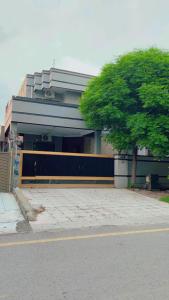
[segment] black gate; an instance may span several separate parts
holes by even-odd
[[[43,185],[48,186],[48,185],[65,184],[82,184],[113,184],[114,170],[114,161],[113,157],[109,155],[95,154],[53,152],[33,151],[28,151],[24,150],[20,153],[21,157],[20,180],[20,184],[35,186],[37,187],[37,184],[41,186]]]

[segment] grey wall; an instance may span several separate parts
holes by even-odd
[[[157,161],[157,159],[152,157],[146,156],[140,156],[138,157],[137,170],[137,182],[138,186],[143,186],[145,183],[145,176],[146,176],[150,174],[158,174],[159,176],[159,182],[163,185],[167,187],[169,187],[169,181],[167,178],[167,177],[169,174],[169,158]],[[131,165],[132,165],[131,161],[128,161],[128,171],[130,176],[131,174]]]
[[[77,105],[79,104],[80,100],[81,93],[67,91],[64,95],[64,100],[63,98],[64,103],[76,104]]]
[[[94,153],[94,150],[95,146],[94,148],[95,143],[94,134],[93,135],[87,136],[84,137],[84,153]]]
[[[0,142],[3,142],[5,139],[5,127],[0,125]]]
[[[11,100],[13,101],[12,112],[12,122],[19,122],[31,124],[39,124],[46,125],[63,127],[76,128],[87,129],[86,125],[83,120],[77,107],[65,106],[61,106],[56,103],[55,105],[43,103],[44,102],[38,103],[37,103],[26,101],[22,101],[20,98],[18,101],[16,97],[15,99]]]
[[[19,95],[22,96],[30,97],[34,97],[34,92],[39,90],[39,91],[47,89],[51,89],[62,90],[72,90],[80,92],[84,91],[88,82],[93,76],[85,74],[63,70],[58,69],[54,68],[49,69],[51,70],[44,70],[41,72],[36,72],[33,74],[27,74],[25,79],[19,91]]]
[[[59,104],[52,105],[41,102],[41,103],[32,102],[19,100],[15,99],[17,100],[13,100],[13,106],[12,111],[14,112],[29,113],[41,115],[54,116],[64,117],[73,118],[77,119],[82,120],[82,117],[77,107],[61,106],[59,106]]]
[[[159,183],[163,186],[167,188],[169,188],[169,180],[167,177],[169,174],[169,158],[166,158],[160,161],[155,158],[148,156],[138,156],[137,169],[137,175],[136,182],[138,187],[142,187],[145,185],[146,181],[146,176],[152,174],[158,174],[159,176]],[[119,188],[126,188],[130,184],[131,176],[132,158],[131,156],[127,156],[115,155],[115,186]]]

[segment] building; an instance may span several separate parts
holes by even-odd
[[[63,152],[92,153],[100,153],[111,154],[112,150],[111,146],[106,144],[99,131],[95,131],[91,128],[87,128],[83,120],[78,108],[81,94],[85,89],[89,80],[93,77],[93,76],[74,72],[52,68],[48,71],[44,70],[40,73],[35,72],[33,75],[27,74],[17,96],[13,96],[6,107],[5,122],[5,132],[6,140],[8,141],[9,149],[14,147],[16,140],[21,149],[30,150],[37,150]]]
[[[70,182],[75,184],[79,183],[84,185],[89,183],[103,185],[119,187],[126,187],[130,184],[131,172],[131,164],[132,156],[125,154],[113,155],[113,151],[111,145],[106,144],[104,140],[104,133],[87,127],[80,113],[79,108],[80,97],[92,76],[80,73],[51,68],[50,70],[26,76],[17,96],[13,96],[6,108],[5,119],[5,123],[0,135],[0,143],[1,151],[7,151],[19,149],[27,151],[11,151],[21,157],[15,157],[11,173],[15,175],[16,181],[20,186],[36,186],[40,183],[40,186],[62,183],[70,184]],[[169,184],[167,179],[168,173],[169,162],[168,158],[161,160],[147,155],[146,149],[138,153],[137,184],[140,187],[144,187],[146,182],[146,176],[150,174],[158,174],[161,188],[168,188]],[[4,170],[0,170],[0,182],[4,175]],[[8,167],[6,174],[11,170]],[[9,181],[7,175],[5,181]]]
[[[0,126],[0,152],[2,152],[6,149],[4,149],[5,143],[4,144],[5,137],[4,130],[4,126]]]

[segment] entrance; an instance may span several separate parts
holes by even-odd
[[[76,153],[83,153],[84,151],[84,141],[83,137],[64,137],[63,139],[62,150],[63,152]]]
[[[39,141],[41,142],[35,142],[33,145],[33,150],[44,151],[55,151],[55,144],[51,142],[45,142]]]
[[[38,151],[20,150],[20,163],[19,186],[22,187],[90,187],[113,187],[114,177],[114,159],[112,155],[96,154],[73,153],[63,152],[54,152]]]

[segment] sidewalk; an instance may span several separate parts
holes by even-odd
[[[0,193],[0,234],[11,233],[16,233],[17,231],[17,227],[19,224],[19,222],[23,222],[24,220],[24,219],[21,213],[18,205],[13,195],[14,194],[6,193]]]

